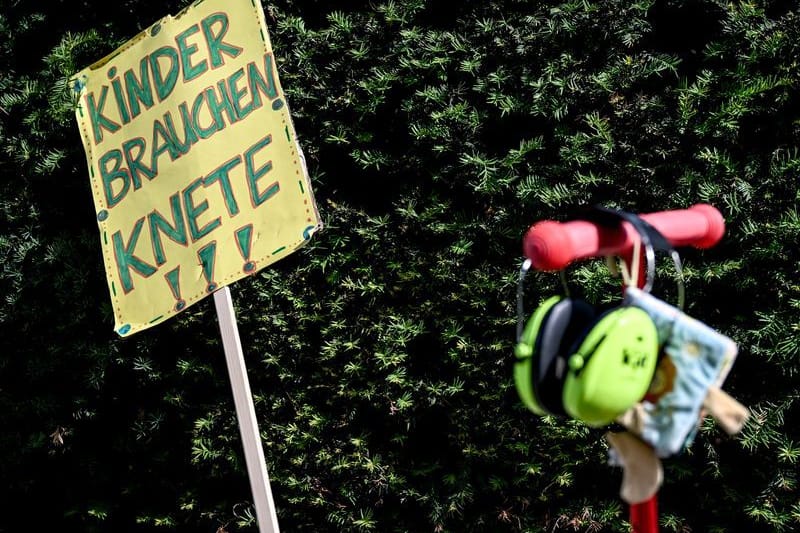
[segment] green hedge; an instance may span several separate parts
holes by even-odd
[[[714,250],[685,250],[688,311],[736,339],[741,351],[726,388],[755,412],[741,437],[729,438],[709,421],[688,453],[667,461],[660,505],[663,531],[790,531],[800,527],[797,472],[800,455],[800,321],[798,174],[800,170],[800,7],[797,2],[755,0],[750,2],[622,0],[444,2],[401,0],[367,3],[282,0],[265,6],[279,71],[306,154],[325,227],[306,249],[233,288],[280,523],[284,531],[468,532],[626,530],[627,510],[617,497],[621,473],[607,466],[602,432],[556,418],[537,419],[521,407],[511,383],[516,277],[523,233],[536,219],[565,219],[580,204],[599,203],[645,212],[709,202],[725,213],[729,232]],[[0,501],[4,502],[0,531],[55,529],[66,531],[256,531],[240,442],[213,309],[207,300],[157,328],[123,340],[115,337],[88,181],[65,79],[160,17],[179,10],[185,2],[0,1],[0,422]],[[592,301],[614,301],[619,288],[598,261],[572,267],[567,276]],[[529,302],[559,290],[557,275],[534,274]]]

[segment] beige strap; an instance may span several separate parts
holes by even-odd
[[[721,427],[730,435],[737,434],[743,427],[749,416],[748,409],[722,390],[716,387],[710,387],[704,401],[703,406]]]
[[[641,436],[643,432],[648,415],[647,415],[641,402],[640,401],[621,415],[617,417],[616,422],[620,424],[630,431],[635,435]]]
[[[614,433],[606,433],[606,439],[616,452],[623,467],[623,479],[620,494],[621,498],[629,504],[641,503],[648,500],[656,494],[663,481],[663,469],[660,460],[653,449],[635,436],[628,432]]]

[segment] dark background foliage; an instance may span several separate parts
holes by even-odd
[[[515,287],[522,233],[537,219],[565,219],[581,204],[598,203],[646,212],[709,202],[724,212],[729,228],[722,243],[709,251],[685,250],[689,312],[736,339],[741,351],[726,388],[754,411],[741,436],[731,439],[708,421],[690,451],[668,461],[659,507],[664,531],[790,531],[800,527],[797,463],[800,458],[800,371],[797,180],[800,167],[800,6],[796,1],[631,0],[438,2],[431,0],[342,1],[280,0],[265,6],[280,74],[306,154],[325,228],[304,250],[233,288],[279,518],[284,531],[474,532],[626,530],[627,511],[617,498],[621,472],[607,467],[602,432],[569,421],[534,417],[522,408],[511,383]],[[213,308],[207,300],[159,327],[123,340],[114,335],[85,162],[66,84],[67,79],[185,1],[0,0],[0,423],[0,531],[255,531],[247,478]],[[619,289],[598,261],[571,267],[569,277],[592,302],[612,301]],[[559,290],[557,275],[534,274],[529,302]],[[670,286],[657,288],[669,300]]]

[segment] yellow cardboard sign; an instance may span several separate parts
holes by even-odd
[[[79,100],[76,115],[85,147],[117,333],[125,336],[159,323],[219,289],[276,261],[304,245],[321,224],[284,95],[280,86],[260,0],[199,0],[174,17],[167,16],[100,61],[78,73],[72,83]]]

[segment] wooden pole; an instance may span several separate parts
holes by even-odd
[[[214,301],[217,313],[231,386],[244,450],[247,469],[260,533],[279,533],[279,529],[275,506],[272,495],[248,377],[229,287],[226,286],[214,293]]]

